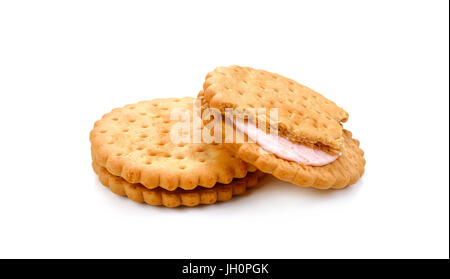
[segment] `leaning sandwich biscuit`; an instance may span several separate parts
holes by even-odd
[[[203,88],[198,97],[201,101],[203,111],[214,108],[221,116],[219,120],[226,129],[231,125],[234,134],[231,141],[224,139],[224,144],[242,159],[264,172],[269,173],[280,179],[302,186],[324,189],[333,188],[343,188],[356,182],[363,173],[365,161],[357,140],[353,139],[351,133],[343,129],[341,123],[347,121],[348,113],[331,101],[311,89],[283,76],[265,71],[245,67],[234,66],[217,68],[206,76]],[[243,135],[244,141],[238,141],[236,135]],[[276,130],[275,134],[271,132],[272,127]],[[258,113],[262,108],[264,113]],[[229,109],[234,110],[230,115]],[[236,115],[244,116],[239,119]]]

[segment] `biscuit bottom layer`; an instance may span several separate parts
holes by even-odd
[[[249,139],[258,144],[261,148],[270,153],[274,154],[278,157],[287,160],[311,166],[323,166],[333,162],[338,158],[338,156],[331,155],[321,150],[311,148],[301,144],[297,144],[277,135],[268,134],[264,131],[256,127],[256,125],[239,121],[232,119],[235,125],[237,130],[247,135]]]

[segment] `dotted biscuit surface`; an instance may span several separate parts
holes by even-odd
[[[149,189],[140,184],[133,184],[126,181],[122,178],[111,174],[103,167],[94,162],[92,164],[94,170],[99,177],[100,182],[107,187],[114,193],[118,195],[125,196],[136,202],[145,203],[152,205],[161,205],[167,207],[190,206],[190,207],[205,204],[213,204],[219,201],[226,201],[237,195],[245,193],[247,189],[256,185],[259,178],[264,174],[258,171],[253,173],[249,173],[246,177],[234,179],[230,184],[217,184],[211,188],[198,187],[193,190],[187,190],[177,189],[173,191],[169,191],[161,188]]]
[[[118,176],[131,183],[139,183],[150,189],[161,187],[168,190],[179,188],[191,190],[198,186],[210,188],[217,183],[229,184],[234,178],[243,178],[252,167],[244,162],[222,145],[199,143],[180,143],[176,144],[170,140],[170,129],[180,120],[171,120],[170,116],[172,109],[183,109],[189,112],[191,124],[193,117],[199,117],[192,112],[194,98],[187,97],[179,99],[174,98],[145,101],[115,109],[104,115],[102,119],[96,122],[90,136],[92,156],[96,163],[105,168],[113,175]]]
[[[341,122],[345,122],[348,118],[348,113],[334,103],[315,91],[299,83],[280,75],[247,67],[232,66],[230,67],[218,67],[207,75],[203,87],[205,100],[210,108],[216,108],[224,112],[224,108],[234,108],[244,112],[249,112],[253,109],[260,108],[278,108],[278,122],[271,125],[278,125],[279,134],[294,141],[308,145],[324,146],[331,152],[340,152],[344,144]]]
[[[359,148],[359,141],[352,138],[352,133],[344,129],[344,149],[342,155],[334,162],[324,166],[319,167],[309,166],[288,161],[266,152],[255,143],[249,143],[235,144],[237,143],[224,144],[241,158],[265,173],[269,173],[281,180],[286,181],[304,187],[312,187],[320,189],[341,189],[356,182],[364,173],[365,160],[363,150]]]

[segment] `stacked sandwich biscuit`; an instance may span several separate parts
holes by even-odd
[[[292,80],[276,74],[246,67],[233,66],[217,68],[207,75],[203,87],[196,99],[188,97],[179,99],[172,98],[144,101],[112,110],[96,122],[90,136],[91,143],[92,165],[101,182],[116,194],[126,196],[134,201],[169,207],[201,205],[229,200],[233,195],[243,194],[247,189],[256,185],[259,178],[266,173],[299,186],[323,189],[341,189],[356,182],[364,172],[365,161],[357,140],[341,124],[349,119],[347,112],[320,94]],[[224,133],[219,137],[213,133],[206,135],[205,131],[217,131],[212,128],[219,126],[232,131],[232,140],[224,140]],[[232,117],[226,113],[230,110],[243,114],[242,118]],[[200,136],[196,138],[195,123],[199,123]],[[183,112],[186,117],[174,117],[175,112]],[[266,113],[256,114],[257,109],[263,109]],[[195,111],[195,104],[201,105],[199,112]],[[208,117],[203,117],[206,111],[211,112]],[[278,132],[273,135],[272,128]],[[260,125],[262,119],[266,125]],[[278,117],[273,117],[275,111]]]

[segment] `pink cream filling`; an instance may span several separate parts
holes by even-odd
[[[254,124],[241,122],[240,121],[232,120],[239,131],[246,134],[252,141],[257,143],[262,148],[266,151],[274,154],[278,157],[286,160],[313,166],[321,166],[329,164],[336,160],[339,156],[334,156],[320,150],[311,148],[301,144],[296,144],[285,138],[276,135],[268,134],[257,128]]]

